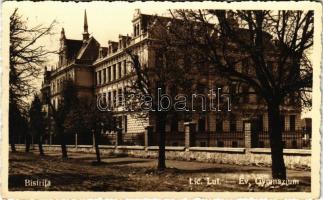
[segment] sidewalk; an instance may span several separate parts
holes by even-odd
[[[47,156],[41,158],[36,154],[28,153],[30,154],[20,153],[10,154],[9,187],[12,190],[32,190],[87,191],[310,191],[310,171],[287,170],[288,179],[293,180],[299,180],[299,184],[286,186],[275,187],[264,184],[260,181],[266,180],[270,180],[270,168],[250,166],[242,166],[222,164],[167,160],[166,165],[168,169],[163,173],[156,171],[157,160],[127,157],[112,157],[102,156],[103,165],[95,166],[91,163],[95,160],[95,154],[77,153],[69,153],[69,160],[63,161],[60,157],[60,152],[47,152]],[[24,180],[27,178],[47,179],[51,181],[51,187],[24,187]]]

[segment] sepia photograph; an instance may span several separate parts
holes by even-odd
[[[239,3],[185,2],[90,2],[86,3],[64,2],[4,2],[3,36],[5,44],[3,49],[2,90],[7,91],[3,96],[2,109],[7,108],[2,114],[2,147],[3,163],[1,186],[8,196],[26,191],[44,194],[46,198],[53,197],[49,192],[66,192],[64,198],[74,193],[85,199],[82,192],[92,192],[98,197],[117,192],[123,192],[124,197],[134,198],[141,194],[132,192],[152,192],[156,196],[162,192],[177,192],[189,198],[191,193],[201,195],[208,192],[213,198],[226,192],[242,193],[247,197],[260,194],[262,198],[275,194],[282,197],[300,198],[299,193],[318,199],[320,185],[319,180],[321,102],[320,83],[321,37],[321,5],[313,2],[274,3]],[[177,198],[174,194],[167,198]]]

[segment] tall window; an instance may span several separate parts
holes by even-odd
[[[138,24],[135,24],[134,27],[134,35],[135,37],[139,35],[140,30],[139,26],[139,22]]]
[[[230,118],[230,130],[231,134],[232,132],[236,132],[236,117],[233,115],[231,115]]]
[[[120,79],[122,76],[122,65],[120,61],[118,64],[118,78]]]
[[[124,132],[127,132],[128,128],[127,130],[127,115],[122,116],[124,117]]]
[[[98,85],[98,80],[97,75],[98,77],[97,72],[95,72],[95,78],[94,76],[95,80],[95,85]]]
[[[56,88],[55,93],[57,93],[59,89],[59,83],[57,79],[56,82]]]
[[[201,132],[205,132],[206,131],[206,127],[205,126],[206,120],[205,116],[201,116],[198,121],[198,130]]]
[[[113,80],[116,80],[116,64],[114,64],[113,67]]]
[[[111,92],[108,92],[108,105],[111,106]]]
[[[63,79],[60,79],[60,91],[64,90],[63,89]]]
[[[295,120],[296,116],[294,115],[290,115],[290,131],[295,131]]]
[[[111,67],[108,67],[108,82],[111,82]]]
[[[106,99],[106,93],[104,93],[102,94],[101,105],[105,106],[107,102]]]
[[[133,27],[134,31],[133,29],[134,35],[135,37],[136,35],[136,31],[137,33],[136,28],[137,28],[135,24]]]
[[[101,76],[102,72],[101,74],[102,71],[97,72],[99,73],[99,81],[98,79],[99,84],[102,84],[102,74]]]
[[[122,116],[118,116],[117,119],[117,123],[119,128],[123,128],[122,125]]]
[[[125,59],[123,62],[123,71],[124,77],[127,73],[127,63]]]
[[[258,131],[263,131],[263,115],[258,115],[257,118],[257,122],[258,126],[257,127]]]
[[[103,84],[107,83],[106,82],[106,69],[104,69],[103,72]]]
[[[216,116],[216,131],[218,132],[222,132],[223,130],[223,120],[220,116]]]
[[[59,67],[61,67],[63,64],[63,56],[61,55],[59,55],[59,63],[60,63]]]
[[[115,89],[113,92],[113,107],[116,107],[117,96],[117,92]]]
[[[122,105],[123,101],[123,94],[122,89],[118,89],[118,103],[117,103],[120,107]]]

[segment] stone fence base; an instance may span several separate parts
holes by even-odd
[[[208,162],[222,164],[250,165],[261,166],[271,166],[271,158],[270,149],[266,148],[237,148],[215,147],[191,147],[187,148],[183,147],[176,147],[168,146],[166,149],[166,159],[173,160],[180,160],[191,161]],[[106,155],[117,154],[143,158],[158,158],[158,146],[116,146],[100,145],[100,151],[102,155]],[[288,169],[311,169],[311,150],[299,149],[284,149],[284,158],[285,164]],[[75,152],[94,153],[95,151],[92,145],[78,145],[77,147],[73,145],[67,145],[68,152]],[[61,151],[60,145],[43,145],[45,153],[48,151]],[[15,145],[18,152],[24,150],[24,145],[19,145]],[[37,152],[38,150],[37,144],[30,148]]]

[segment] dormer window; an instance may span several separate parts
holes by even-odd
[[[138,23],[134,25],[134,36],[136,37],[140,35],[140,24]]]
[[[134,27],[134,32],[133,30],[134,34],[134,37],[136,37],[137,30],[135,29],[137,28],[136,24],[132,27]]]
[[[63,64],[63,56],[61,55],[59,55],[59,66],[62,66]]]

